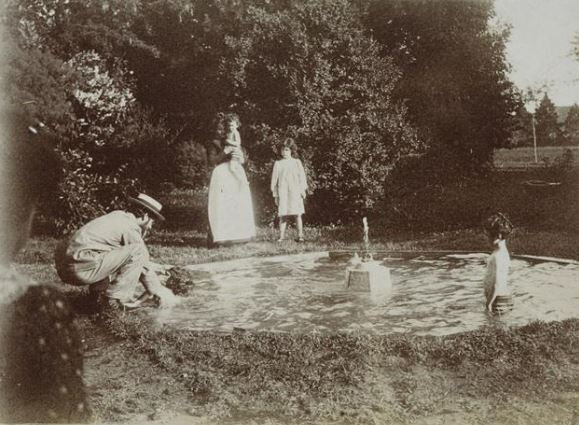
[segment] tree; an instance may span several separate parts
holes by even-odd
[[[137,97],[160,113],[167,114],[169,125],[179,131],[179,169],[187,169],[186,161],[193,161],[192,169],[199,169],[199,144],[213,138],[212,121],[219,111],[235,110],[243,120],[242,136],[250,158],[248,165],[260,208],[272,204],[267,184],[276,149],[285,137],[294,137],[300,146],[302,157],[308,166],[311,185],[315,192],[312,204],[318,206],[327,220],[335,220],[327,214],[328,210],[345,215],[353,215],[372,207],[382,195],[381,184],[388,169],[417,144],[414,132],[405,119],[405,106],[392,100],[392,94],[401,74],[389,56],[379,54],[378,45],[366,34],[359,21],[358,11],[346,1],[294,2],[283,0],[255,1],[250,4],[235,0],[225,1],[145,0],[142,4],[142,15],[134,28],[139,37],[161,53],[155,59],[134,67],[137,78]]]
[[[144,43],[134,32],[133,27],[140,14],[141,0],[7,0],[4,20],[14,36],[19,39],[25,48],[40,48],[49,50],[57,56],[65,60],[80,52],[93,50],[105,57],[116,57],[125,59],[135,52],[146,52],[152,55],[159,53]]]
[[[558,117],[554,103],[552,102],[547,93],[545,93],[535,113],[537,145],[540,146],[547,146],[556,145],[560,139],[560,130],[558,122]]]
[[[564,135],[567,144],[578,145],[579,143],[579,105],[576,103],[571,106],[565,119],[563,127]]]
[[[424,161],[434,164],[444,163],[443,167],[433,167],[425,163],[423,167],[432,169],[433,175],[428,176],[429,181],[481,174],[492,165],[493,149],[508,145],[515,120],[514,114],[520,105],[514,86],[507,76],[509,68],[505,56],[505,44],[509,34],[508,28],[491,28],[489,22],[494,13],[491,2],[459,2],[450,0],[432,1],[387,1],[376,0],[369,3],[363,22],[381,44],[386,55],[393,52],[404,77],[396,91],[397,98],[406,100],[410,120],[418,127],[420,136],[429,146]]]
[[[161,120],[154,119],[149,111],[141,107],[135,97],[135,82],[127,60],[136,52],[151,54],[151,49],[137,39],[130,29],[136,13],[136,1],[105,0],[84,2],[53,0],[10,0],[2,16],[13,42],[6,59],[8,88],[6,93],[15,101],[27,101],[30,113],[53,129],[58,139],[57,151],[61,157],[64,179],[56,194],[55,223],[60,230],[71,229],[112,207],[118,206],[128,189],[138,186],[153,189],[167,177],[172,157],[165,148],[165,140],[170,140]]]
[[[212,136],[212,123],[216,114],[230,106],[234,94],[227,81],[223,81],[219,68],[222,59],[227,53],[228,49],[225,44],[225,38],[230,34],[236,34],[244,16],[240,14],[241,6],[238,1],[204,0],[143,0],[141,6],[141,14],[134,28],[139,37],[160,53],[154,57],[141,56],[131,63],[137,79],[137,97],[146,105],[151,107],[158,114],[167,116],[169,125],[180,133],[180,142],[192,140],[203,143]]]
[[[315,205],[318,219],[329,221],[358,217],[374,208],[383,196],[382,185],[388,171],[406,154],[414,150],[419,145],[412,128],[405,119],[405,108],[391,98],[401,74],[391,58],[379,54],[379,46],[364,32],[356,13],[347,1],[329,1],[293,2],[285,8],[274,10],[265,8],[249,7],[238,36],[231,35],[224,40],[229,48],[220,65],[220,77],[231,91],[234,109],[240,112],[243,122],[249,125],[244,135],[256,180],[254,187],[261,188],[261,193],[271,198],[267,184],[276,152],[286,136],[294,138],[309,172],[308,177],[314,192],[311,205]]]
[[[242,138],[249,153],[248,169],[259,197],[257,204],[260,209],[272,203],[266,185],[277,148],[287,136],[296,139],[308,171],[318,216],[331,221],[362,215],[375,208],[383,195],[383,181],[409,156],[421,151],[421,171],[430,169],[426,183],[458,176],[482,174],[491,163],[493,148],[507,145],[514,120],[512,114],[521,106],[506,75],[504,44],[509,31],[489,28],[492,6],[490,2],[420,1],[362,2],[347,0],[255,0],[250,3],[239,0],[10,0],[5,19],[23,57],[15,75],[30,75],[20,81],[14,77],[15,97],[29,92],[38,100],[37,111],[59,129],[62,156],[84,181],[105,187],[138,181],[149,187],[162,180],[182,181],[195,187],[203,174],[202,145],[213,136],[212,122],[218,111],[234,111],[242,115]],[[102,209],[113,201],[95,189],[95,200]],[[46,69],[34,65],[27,74],[26,61],[48,62]],[[195,170],[195,180],[186,179],[187,170]],[[37,84],[45,75],[50,84]],[[173,172],[177,160],[181,173]]]

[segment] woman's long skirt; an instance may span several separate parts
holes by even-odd
[[[228,161],[215,167],[212,173],[210,181],[208,203],[208,214],[212,237],[214,243],[239,242],[253,239],[256,235],[253,206],[249,185],[240,180],[232,173]]]

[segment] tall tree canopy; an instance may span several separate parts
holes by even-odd
[[[249,153],[249,169],[259,212],[273,206],[267,183],[277,148],[287,136],[296,139],[311,182],[312,198],[309,209],[321,220],[345,220],[374,210],[383,196],[383,182],[405,160],[420,152],[421,170],[435,177],[476,174],[489,166],[493,148],[507,144],[514,113],[519,103],[507,78],[503,46],[508,33],[488,27],[493,8],[490,2],[420,1],[270,0],[8,0],[2,18],[15,42],[8,62],[9,97],[28,100],[31,112],[56,130],[66,178],[57,195],[60,227],[71,227],[115,204],[124,190],[137,186],[154,191],[161,181],[192,185],[205,179],[202,145],[214,137],[213,121],[218,112],[235,111],[242,117],[242,140]],[[194,171],[193,179],[183,175]]]
[[[147,43],[155,46],[161,53],[160,58],[136,70],[143,101],[170,115],[173,124],[183,129],[183,134],[202,142],[212,137],[211,121],[219,111],[234,110],[241,115],[243,141],[250,154],[255,189],[261,197],[261,206],[271,204],[271,196],[267,191],[267,181],[276,149],[285,137],[295,137],[307,166],[314,193],[312,205],[316,205],[327,220],[337,218],[327,213],[329,204],[336,215],[345,216],[355,214],[372,207],[381,196],[381,186],[387,170],[418,143],[412,129],[406,121],[404,107],[393,100],[392,93],[402,74],[389,56],[380,54],[379,47],[364,31],[357,10],[347,1],[257,1],[250,3],[211,0],[190,2],[168,1],[146,2],[138,32]]]
[[[414,150],[418,144],[415,134],[405,118],[405,109],[393,99],[392,94],[400,78],[400,72],[391,58],[379,55],[379,46],[364,33],[355,11],[347,1],[320,1],[316,2],[294,2],[286,10],[249,9],[239,36],[226,39],[231,53],[222,61],[223,80],[228,77],[234,94],[233,105],[251,125],[247,133],[248,147],[258,160],[256,169],[265,184],[271,171],[271,163],[284,138],[290,136],[296,140],[310,172],[309,177],[315,190],[313,204],[329,219],[359,215],[371,209],[382,196],[382,185],[388,169],[396,164],[402,155]]]
[[[412,122],[418,127],[420,136],[428,143],[429,156],[445,162],[439,174],[450,177],[476,174],[490,165],[494,148],[502,147],[508,144],[514,122],[513,116],[519,105],[513,84],[507,79],[508,65],[505,56],[505,43],[509,34],[507,28],[493,28],[490,23],[494,13],[491,1],[462,1],[396,0],[388,1],[374,0],[369,5],[364,20],[370,31],[382,45],[385,53],[396,53],[396,58],[404,76],[396,92],[397,97],[406,102]]]
[[[158,182],[156,173],[164,163],[155,160],[165,145],[163,138],[169,139],[166,128],[150,119],[150,113],[141,106],[135,97],[135,81],[127,62],[132,52],[151,56],[155,51],[137,39],[130,29],[137,10],[135,1],[107,0],[103,1],[41,0],[9,0],[2,11],[2,20],[6,27],[11,43],[5,54],[6,97],[16,103],[25,103],[29,113],[49,126],[57,137],[64,179],[54,196],[55,224],[62,230],[70,229],[118,204],[126,191],[133,187],[150,187]]]

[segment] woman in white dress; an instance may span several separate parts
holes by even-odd
[[[271,181],[271,188],[274,199],[277,206],[280,225],[280,237],[278,241],[283,241],[285,236],[285,231],[289,217],[295,216],[298,230],[298,242],[304,242],[302,216],[305,212],[304,205],[304,200],[306,196],[307,184],[305,172],[301,161],[297,158],[292,157],[292,152],[296,152],[296,144],[292,139],[288,139],[281,148],[282,159],[275,162],[273,169]]]
[[[230,242],[245,242],[254,238],[256,234],[253,207],[249,184],[239,185],[239,173],[245,174],[243,167],[244,157],[240,147],[234,152],[229,151],[225,161],[215,167],[211,175],[209,188],[208,207],[208,212],[211,235],[211,243],[216,244],[222,244]],[[225,129],[230,128],[230,122],[234,120],[238,123],[238,117],[234,114],[224,115],[225,124],[221,127]],[[236,161],[235,167],[231,166],[230,161]]]

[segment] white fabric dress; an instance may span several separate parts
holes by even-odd
[[[511,296],[511,290],[508,284],[508,276],[511,262],[509,253],[504,240],[499,241],[495,241],[497,247],[487,259],[487,268],[484,280],[485,295],[488,303],[493,294],[493,289],[496,289],[496,296]]]
[[[274,197],[278,197],[278,216],[295,215],[300,215],[304,213],[304,204],[303,199],[307,188],[306,175],[302,164],[300,160],[296,158],[287,158],[275,162],[273,169],[271,183],[271,189]]]
[[[225,162],[215,167],[210,180],[208,202],[208,216],[214,243],[242,241],[254,238],[256,234],[254,216],[251,194],[249,185],[240,185],[238,179],[231,170],[229,162]],[[245,172],[241,166],[241,172]]]

